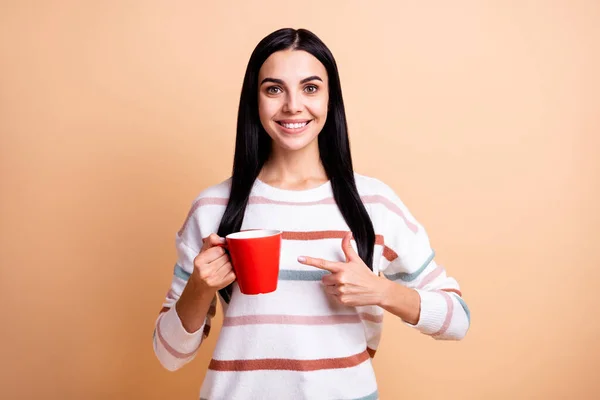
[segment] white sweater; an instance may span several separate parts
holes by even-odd
[[[320,280],[326,272],[296,262],[299,254],[336,261],[345,260],[340,241],[349,229],[334,201],[330,182],[311,190],[297,191],[278,189],[257,180],[252,190],[242,229],[275,229],[283,231],[279,280],[276,292],[254,296],[242,295],[235,283],[231,301],[227,305],[219,295],[225,313],[222,328],[199,397],[208,400],[267,399],[378,399],[377,384],[371,361],[380,341],[384,312],[379,306],[350,307],[337,304],[324,291]],[[462,339],[469,328],[470,316],[456,280],[447,275],[445,269],[437,264],[425,230],[413,217],[393,190],[379,180],[355,174],[358,190],[373,223],[376,236],[373,264],[375,273],[417,290],[421,303],[420,321],[413,328],[436,339]],[[196,199],[176,239],[178,258],[170,288],[155,327],[154,350],[162,365],[169,370],[176,370],[194,358],[202,341],[208,334],[216,307],[216,297],[203,327],[193,333],[185,331],[174,307],[193,269],[193,261],[202,246],[202,240],[217,230],[229,196],[230,179],[203,191]]]

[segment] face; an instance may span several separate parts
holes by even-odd
[[[328,108],[328,77],[325,67],[313,56],[309,52],[294,50],[284,50],[272,54],[262,66],[259,72],[259,89],[258,96],[259,114],[262,125],[273,141],[274,145],[289,151],[300,150],[311,145],[318,145],[316,139],[325,124]]]

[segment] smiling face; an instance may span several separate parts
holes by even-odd
[[[264,128],[273,141],[273,145],[288,151],[297,151],[313,145],[319,146],[316,139],[325,124],[328,110],[328,76],[325,68],[318,59],[307,52],[299,50],[284,50],[273,53],[264,63],[259,72],[259,83],[258,104],[260,120]]]

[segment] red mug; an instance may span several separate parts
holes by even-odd
[[[226,235],[227,247],[231,260],[232,264],[241,293],[248,295],[254,295],[274,292],[277,288],[280,258],[282,232],[277,230],[248,230]]]

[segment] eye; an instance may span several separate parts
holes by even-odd
[[[282,92],[281,88],[277,86],[271,86],[266,89],[266,92],[269,94],[277,94]]]
[[[311,94],[316,93],[318,89],[319,88],[315,85],[307,85],[304,90],[308,93]]]

